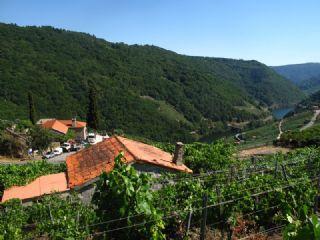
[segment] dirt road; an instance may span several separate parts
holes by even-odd
[[[302,131],[313,126],[317,118],[320,113],[320,110],[315,110],[314,114],[309,123],[308,123],[299,130]]]

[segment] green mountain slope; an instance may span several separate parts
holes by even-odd
[[[200,128],[204,119],[211,121],[253,120],[261,117],[261,109],[266,106],[276,106],[292,104],[304,97],[298,88],[263,64],[255,61],[249,61],[185,56],[153,46],[128,45],[120,43],[111,43],[87,34],[67,31],[50,27],[21,27],[14,25],[0,24],[0,118],[27,118],[27,92],[32,91],[39,117],[69,118],[75,115],[83,119],[86,113],[88,82],[94,82],[98,91],[101,116],[101,128],[110,129],[122,129],[127,133],[159,140],[174,140],[178,139],[187,141],[192,139],[190,132]],[[243,107],[248,105],[256,107],[257,111],[246,111]]]
[[[320,90],[316,92],[311,95],[307,98],[302,101],[298,106],[298,109],[302,108],[300,107],[307,108],[312,108],[314,106],[320,106]]]
[[[320,63],[307,63],[303,64],[297,64],[280,66],[272,67],[277,73],[283,76],[291,81],[307,94],[311,94],[315,92],[320,89]]]
[[[317,92],[319,89],[320,91],[320,73],[319,75],[312,77],[306,80],[305,80],[298,85],[299,88],[305,92],[305,93],[310,94]]]

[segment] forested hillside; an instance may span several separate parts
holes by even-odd
[[[307,94],[311,94],[315,92],[320,89],[320,63],[307,63],[303,64],[296,64],[280,66],[272,67],[276,72],[285,77],[291,81]]]
[[[312,77],[302,82],[302,83],[298,85],[299,88],[308,94],[311,94],[317,92],[319,89],[320,91],[320,73],[319,75]]]
[[[303,106],[308,108],[312,108],[312,106],[320,106],[320,91],[318,91],[314,93],[310,96],[301,102],[298,106],[299,109],[299,106]]]
[[[33,94],[38,117],[46,117],[69,118],[73,116],[84,119],[86,112],[88,85],[93,81],[98,93],[101,122],[101,129],[121,129],[128,133],[158,140],[193,140],[189,132],[214,126],[208,122],[224,122],[234,120],[240,121],[257,119],[264,115],[263,107],[294,104],[304,96],[295,86],[266,66],[256,61],[249,61],[185,56],[153,46],[128,45],[121,43],[111,43],[87,34],[67,31],[50,27],[22,27],[0,23],[0,119],[27,118],[27,96],[29,90]]]

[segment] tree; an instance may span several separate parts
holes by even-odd
[[[95,90],[94,86],[90,86],[88,98],[89,98],[88,110],[87,115],[87,121],[88,127],[93,129],[96,130],[97,130],[99,125],[99,121],[97,105],[96,88]]]
[[[54,140],[54,136],[51,132],[46,129],[39,126],[34,126],[30,131],[30,147],[33,149],[37,149],[41,152],[45,151],[50,145],[53,141]]]
[[[28,94],[29,111],[29,120],[33,123],[31,124],[35,124],[36,123],[35,110],[34,102],[32,93],[30,91]]]
[[[23,156],[26,152],[26,145],[24,141],[13,136],[4,132],[2,133],[0,133],[0,155],[5,155],[13,157],[23,157]]]

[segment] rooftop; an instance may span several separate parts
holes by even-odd
[[[37,122],[43,127],[49,129],[65,134],[67,133],[69,128],[82,128],[86,127],[86,122],[78,121],[76,119],[76,126],[74,127],[72,127],[72,120],[66,120],[48,119],[41,119]]]
[[[68,183],[70,188],[79,186],[99,176],[103,172],[111,172],[114,166],[114,159],[120,152],[124,152],[125,163],[133,163],[135,162],[156,165],[156,166],[172,170],[190,173],[193,171],[183,165],[177,165],[172,162],[172,155],[156,147],[118,136],[114,136],[88,148],[80,151],[72,155],[68,156],[66,161],[67,165]]]
[[[39,177],[30,183],[24,186],[15,186],[8,189],[4,191],[2,199],[2,202],[4,202],[11,199],[17,198],[23,200],[34,198],[45,194],[49,194],[53,192],[63,192],[69,190],[67,186],[67,182],[66,175],[65,173],[58,173],[56,174],[52,174]]]

